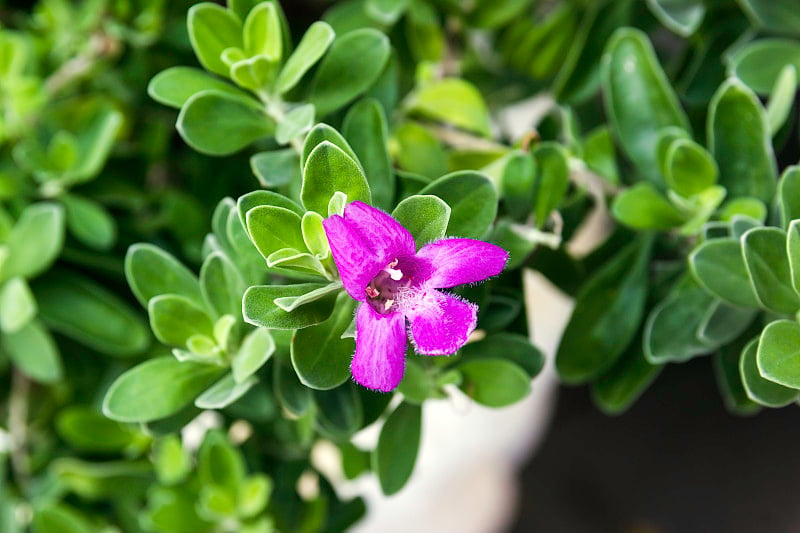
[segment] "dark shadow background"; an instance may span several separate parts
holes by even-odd
[[[545,441],[521,474],[523,487],[518,504],[518,520],[509,532],[592,533],[795,532],[800,530],[800,413],[794,405],[783,409],[765,409],[755,416],[744,418],[727,413],[715,383],[710,358],[700,358],[683,365],[669,365],[653,385],[628,412],[618,417],[607,417],[591,404],[588,388],[561,388],[556,413]]]

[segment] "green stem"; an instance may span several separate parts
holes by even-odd
[[[12,471],[18,484],[23,487],[27,486],[30,481],[30,467],[27,454],[28,420],[30,388],[31,384],[30,380],[15,368],[12,372],[12,380],[8,411],[8,428],[11,441],[11,451],[10,455]]]
[[[261,91],[257,94],[265,105],[266,113],[278,123],[282,122],[285,119],[286,115],[284,111],[283,101],[278,98],[276,98],[264,91]],[[290,140],[290,146],[302,157],[304,141],[297,137]]]

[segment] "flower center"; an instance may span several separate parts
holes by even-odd
[[[373,278],[365,289],[367,297],[367,301],[375,311],[381,314],[386,314],[390,312],[394,306],[399,293],[410,286],[412,281],[411,276],[405,275],[401,269],[397,268],[399,263],[398,259],[395,259]]]

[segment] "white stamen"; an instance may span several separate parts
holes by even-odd
[[[394,300],[388,299],[390,300],[386,300],[384,304],[384,311],[388,311],[394,303]]]
[[[388,267],[383,270],[386,272],[390,275],[391,279],[395,281],[398,281],[403,278],[403,273],[401,270]]]

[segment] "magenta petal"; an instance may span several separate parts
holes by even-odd
[[[477,282],[499,274],[503,270],[509,255],[504,249],[492,244],[477,240],[454,238],[441,240],[425,245],[416,256],[427,260],[433,265],[434,271],[426,282],[426,285],[437,288],[446,288],[458,285]]]
[[[452,296],[434,291],[430,291],[425,298],[406,312],[406,316],[409,320],[411,336],[418,353],[429,355],[440,355],[453,354],[464,345],[476,326],[477,320],[477,306]]]
[[[334,215],[322,221],[329,242],[334,260],[342,280],[345,289],[351,297],[359,301],[364,301],[366,298],[365,289],[374,276],[386,266],[384,259],[376,254],[373,248],[369,246],[355,226],[340,216]]]
[[[408,230],[401,225],[397,220],[380,210],[358,201],[348,204],[344,211],[344,219],[354,226],[375,253],[383,259],[387,264],[396,258],[414,255],[416,249],[413,237]]]
[[[405,318],[402,313],[378,314],[368,304],[360,304],[356,316],[356,349],[351,366],[352,375],[356,382],[368,388],[384,392],[392,391],[398,386],[404,376],[406,343]]]

